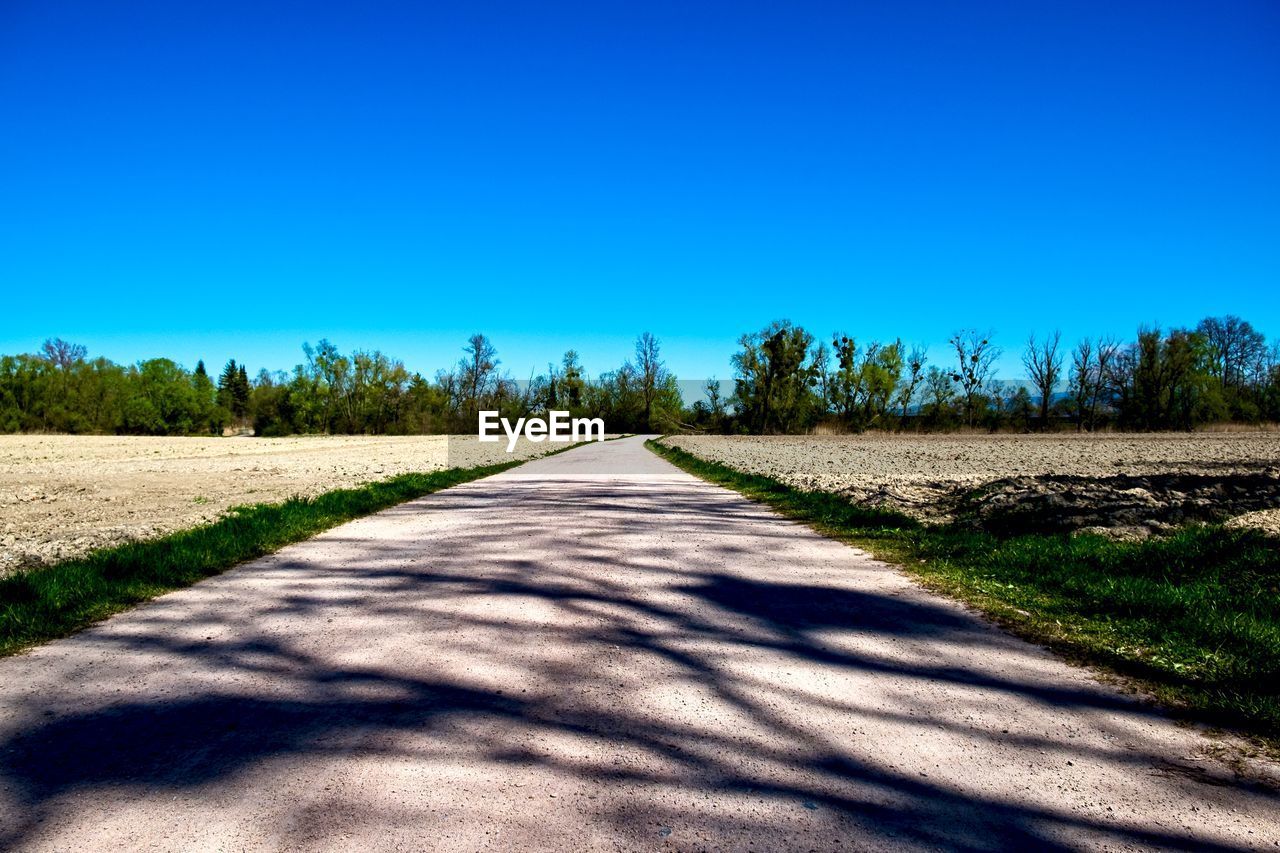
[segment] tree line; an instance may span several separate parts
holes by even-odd
[[[561,408],[576,417],[603,417],[610,432],[801,433],[823,428],[835,431],[988,429],[1020,431],[1054,429],[1186,430],[1217,422],[1280,422],[1280,351],[1247,321],[1228,316],[1207,318],[1193,328],[1140,328],[1132,341],[1088,336],[1067,351],[1058,332],[1031,336],[1019,350],[1025,375],[1016,381],[998,380],[994,370],[1003,353],[992,333],[968,329],[952,334],[942,356],[931,362],[925,346],[907,346],[901,340],[860,342],[842,331],[821,340],[800,326],[781,319],[739,338],[730,384],[707,379],[699,399],[688,405],[662,357],[659,340],[648,331],[637,337],[632,358],[591,378],[574,349],[522,382],[503,369],[494,343],[480,333],[467,339],[458,363],[427,377],[378,350],[343,353],[329,341],[303,345],[304,359],[290,371],[259,370],[252,378],[246,365],[231,359],[213,379],[201,360],[191,371],[165,357],[122,366],[102,357],[90,358],[84,346],[52,338],[36,353],[0,357],[0,431],[185,435],[248,431],[267,436],[316,433],[413,434],[473,432],[480,410],[495,410],[512,420]]]
[[[321,433],[366,434],[416,434],[474,432],[480,410],[496,410],[513,419],[560,408],[576,416],[601,416],[614,431],[678,430],[684,410],[676,379],[666,368],[657,338],[646,331],[636,339],[634,358],[591,379],[575,351],[569,350],[544,373],[519,382],[502,369],[495,345],[481,333],[470,337],[457,364],[429,378],[407,369],[403,362],[377,350],[343,353],[329,340],[303,345],[304,360],[289,371],[259,370],[251,380],[247,367],[232,358],[213,381],[202,360],[191,371],[167,358],[148,359],[132,365],[119,365],[103,357],[89,358],[86,347],[52,338],[37,353],[0,356],[0,432],[47,432],[158,435],[213,435],[250,430],[262,436]]]
[[[695,403],[689,416],[696,425],[710,430],[755,433],[795,433],[827,427],[841,431],[974,428],[1017,431],[1056,429],[1185,430],[1220,422],[1258,423],[1280,421],[1280,346],[1268,346],[1264,335],[1238,316],[1208,317],[1193,328],[1140,327],[1133,341],[1087,336],[1068,352],[1058,331],[1028,337],[1020,352],[1025,377],[1017,381],[999,380],[994,372],[1003,353],[992,333],[969,329],[955,332],[947,341],[944,356],[931,365],[924,346],[907,347],[901,340],[860,342],[843,332],[822,340],[784,319],[741,337],[733,361],[732,413],[710,403]]]

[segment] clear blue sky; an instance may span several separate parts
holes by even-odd
[[[300,360],[300,342],[327,336],[344,349],[380,347],[425,372],[454,361],[468,332],[485,331],[517,378],[573,345],[593,373],[620,363],[637,331],[653,330],[679,376],[727,378],[736,336],[783,316],[818,331],[940,344],[957,327],[993,328],[1009,352],[1003,373],[1017,375],[1015,352],[1030,330],[1131,335],[1137,323],[1190,324],[1207,314],[1240,313],[1275,338],[1280,324],[1280,2],[1195,2],[572,3],[0,2],[0,352],[33,351],[47,335],[63,336],[123,362],[155,355],[286,368]]]

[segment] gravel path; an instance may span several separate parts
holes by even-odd
[[[1010,849],[1095,848],[1270,849],[1280,842],[1280,803],[1271,787],[1237,782],[1212,754],[1213,741],[1163,719],[1072,668],[916,587],[890,568],[716,487],[695,480],[648,453],[637,438],[588,446],[358,520],[21,656],[0,660],[0,849],[433,849]]]

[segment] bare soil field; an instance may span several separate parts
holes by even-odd
[[[860,504],[897,510],[927,522],[963,521],[994,531],[1013,532],[1090,530],[1120,537],[1144,537],[1192,521],[1227,521],[1275,531],[1280,500],[1280,433],[1215,433],[1211,434],[766,436],[762,437],[682,436],[665,439],[672,446],[745,472],[766,475],[800,488],[841,493]]]
[[[505,442],[480,444],[474,436],[411,436],[407,437],[307,436],[280,438],[169,438],[49,435],[42,436],[0,435],[0,576],[21,566],[43,564],[78,556],[98,548],[172,532],[214,520],[231,506],[280,501],[296,495],[306,496],[406,473],[497,463],[516,458],[533,458],[566,445],[521,441],[510,456]]]

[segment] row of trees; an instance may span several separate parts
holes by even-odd
[[[846,334],[836,332],[828,343],[784,319],[741,338],[734,359],[733,417],[718,416],[710,405],[695,406],[690,418],[704,428],[751,432],[800,432],[826,426],[844,430],[981,428],[994,429],[1047,429],[1069,424],[1078,429],[1185,430],[1209,423],[1280,421],[1280,348],[1267,346],[1265,337],[1245,320],[1229,316],[1206,319],[1191,329],[1140,328],[1135,341],[1085,338],[1068,354],[1057,331],[1028,339],[1020,355],[1026,379],[999,382],[993,374],[1002,354],[991,333],[962,329],[948,339],[945,358],[930,366],[923,347],[907,348],[901,341],[860,343]]]
[[[1206,319],[1191,329],[1140,328],[1134,341],[1085,337],[1068,353],[1058,332],[1028,339],[1021,353],[1026,379],[1000,382],[993,375],[1002,353],[992,334],[963,329],[949,337],[944,357],[931,364],[924,347],[877,341],[862,343],[842,332],[823,340],[784,319],[741,337],[732,361],[734,378],[728,394],[715,379],[706,381],[698,400],[688,407],[652,333],[638,336],[631,360],[591,378],[573,349],[541,373],[519,382],[503,369],[495,345],[483,334],[470,337],[457,364],[428,378],[378,350],[342,353],[328,340],[302,346],[305,359],[290,372],[261,370],[252,381],[245,365],[230,360],[214,382],[201,361],[190,372],[169,359],[152,359],[123,367],[103,358],[88,359],[85,347],[50,339],[39,353],[0,357],[0,430],[186,435],[252,428],[256,434],[333,433],[406,434],[474,431],[479,410],[494,409],[510,419],[563,408],[576,416],[603,417],[610,431],[802,432],[818,428],[858,431],[870,429],[1080,429],[1183,430],[1218,421],[1280,421],[1280,352],[1246,321],[1230,316]]]
[[[520,382],[501,370],[496,347],[483,334],[470,337],[457,364],[428,379],[378,350],[344,354],[328,340],[302,345],[305,359],[290,372],[261,370],[251,382],[246,366],[229,360],[215,384],[200,361],[191,372],[169,359],[153,359],[122,367],[104,358],[88,359],[85,347],[55,339],[46,342],[39,353],[0,357],[0,432],[35,431],[161,435],[219,434],[251,427],[258,436],[309,433],[413,434],[475,431],[479,410],[495,409],[512,418],[565,408],[577,416],[602,416],[614,431],[679,430],[684,410],[676,380],[665,367],[657,338],[646,332],[636,340],[634,358],[590,381],[576,351],[569,351],[545,373]]]
[[[89,360],[84,347],[54,340],[46,342],[39,353],[0,357],[0,431],[49,431],[79,433],[181,434],[219,432],[232,421],[232,397],[218,388],[208,375],[202,362],[189,372],[168,358],[153,359],[124,367],[101,357]]]
[[[726,425],[731,429],[755,433],[805,431],[825,424],[851,430],[899,428],[908,424],[942,427],[962,423],[972,426],[1009,407],[999,385],[992,381],[995,362],[1000,353],[988,336],[972,331],[957,332],[948,343],[956,357],[951,366],[928,366],[924,347],[907,348],[901,340],[860,344],[848,334],[834,333],[830,343],[818,341],[805,328],[780,319],[759,331],[743,335],[732,361],[734,371],[733,416]],[[726,423],[695,408],[694,421]]]
[[[1082,429],[1093,429],[1109,424],[1130,430],[1189,429],[1206,423],[1280,421],[1280,348],[1268,346],[1264,335],[1238,316],[1207,318],[1191,329],[1140,328],[1135,342],[1122,343],[1110,338],[1083,339],[1070,355],[1068,392],[1062,407]]]
[[[439,370],[431,380],[407,370],[402,363],[376,351],[342,355],[332,343],[323,340],[315,347],[304,345],[306,360],[290,374],[261,372],[253,388],[248,408],[257,434],[326,433],[419,434],[475,431],[480,410],[494,410],[511,419],[562,409],[576,416],[601,416],[614,431],[672,430],[679,428],[683,405],[676,381],[662,362],[658,340],[646,331],[637,339],[634,358],[590,381],[576,351],[569,350],[545,372],[520,382],[502,370],[496,347],[484,334],[472,335],[463,349],[463,356],[452,369]]]

